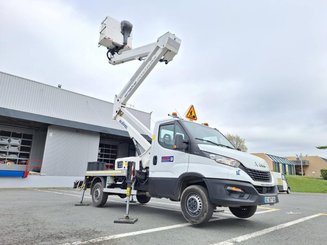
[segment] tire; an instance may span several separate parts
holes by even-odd
[[[184,217],[189,223],[197,225],[202,224],[208,221],[212,217],[214,206],[210,203],[207,190],[203,187],[198,185],[191,185],[184,190],[181,197],[181,205],[182,213]]]
[[[137,201],[142,204],[145,204],[149,202],[151,198],[151,197],[146,195],[145,193],[143,194],[139,193],[141,194],[138,193],[136,196]]]
[[[233,214],[234,215],[239,218],[248,218],[252,216],[253,216],[257,209],[257,206],[242,206],[240,207],[229,207],[230,210]]]
[[[292,193],[291,192],[290,188],[288,188],[286,192],[288,194]]]
[[[93,206],[97,207],[101,207],[105,205],[107,201],[108,197],[108,194],[103,192],[103,187],[102,182],[97,182],[92,188],[92,202]]]

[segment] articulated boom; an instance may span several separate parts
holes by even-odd
[[[160,61],[167,63],[171,61],[178,52],[180,46],[181,40],[171,33],[167,32],[166,34],[158,38],[157,42],[134,49],[120,51],[116,53],[109,59],[109,63],[113,65],[120,64],[134,60],[144,60],[135,73],[119,94],[115,96],[113,114],[113,119],[118,121],[128,132],[131,138],[137,142],[142,149],[142,153],[147,152],[152,145],[141,135],[143,134],[151,138],[151,131],[143,125],[137,118],[130,113],[126,107],[127,102],[144,80],[157,64]]]

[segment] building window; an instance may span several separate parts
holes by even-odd
[[[287,164],[282,164],[282,172],[283,174],[287,174],[286,165]]]
[[[278,162],[273,162],[273,171],[276,172],[280,172],[280,166]]]
[[[291,171],[292,176],[293,175],[296,175],[295,166],[294,165],[290,165],[289,167]]]

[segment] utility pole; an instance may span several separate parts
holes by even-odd
[[[303,166],[302,157],[302,153],[298,154],[300,155],[296,154],[296,157],[300,160],[301,168],[301,174],[303,178]]]

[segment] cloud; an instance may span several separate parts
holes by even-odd
[[[116,73],[112,73],[107,79],[109,66],[105,54],[105,50],[97,47],[99,23],[94,22],[81,13],[76,11],[73,5],[65,1],[39,1],[41,0],[21,1],[14,0],[2,3],[1,32],[1,36],[7,37],[1,41],[1,52],[2,62],[1,69],[7,72],[55,85],[62,84],[63,88],[105,99],[111,99],[115,93],[111,92],[110,96],[104,92],[107,88],[105,77],[108,81],[117,79]],[[111,86],[116,92],[121,85],[112,83]],[[125,70],[130,71],[125,66]]]
[[[327,5],[325,1],[237,1],[204,1],[199,4],[195,4],[185,1],[159,3],[151,1],[127,1],[123,4],[114,4],[110,1],[42,1],[38,0],[24,1],[13,0],[0,2],[0,33],[3,38],[0,39],[0,70],[54,85],[60,83],[67,89],[111,101],[133,74],[141,62],[133,62],[119,66],[108,66],[104,48],[97,48],[98,30],[101,21],[107,14],[119,19],[128,19],[134,24],[133,45],[135,47],[155,41],[157,37],[170,30],[183,40],[179,53],[169,65],[159,64],[149,76],[129,102],[137,108],[147,111],[153,111],[153,121],[162,118],[176,109],[182,115],[191,103],[195,105],[200,122],[207,121],[211,126],[219,128],[224,133],[238,134],[246,140],[250,152],[267,152],[282,156],[297,153],[321,155],[327,157],[327,151],[318,151],[313,147],[327,144],[327,103],[325,103],[327,87],[327,35],[326,28],[327,18],[325,14]]]

